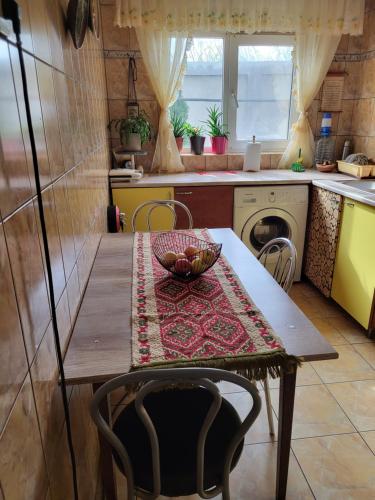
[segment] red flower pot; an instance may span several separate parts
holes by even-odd
[[[181,137],[175,137],[177,147],[179,152],[181,152],[183,147],[183,139],[185,138]]]
[[[224,136],[218,136],[214,137],[211,137],[212,149],[212,153],[217,154],[225,154],[227,149],[227,145],[228,139]]]

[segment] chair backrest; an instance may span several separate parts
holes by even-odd
[[[138,416],[144,425],[149,437],[152,453],[153,487],[152,495],[142,494],[146,498],[155,498],[160,495],[161,485],[159,444],[154,425],[143,403],[145,397],[151,392],[156,392],[168,387],[189,386],[206,388],[213,396],[212,402],[202,426],[197,443],[197,493],[204,498],[210,498],[224,490],[229,492],[229,474],[233,456],[243,437],[257,417],[261,408],[261,400],[256,386],[247,379],[237,374],[224,370],[205,368],[176,368],[172,369],[156,369],[144,370],[122,375],[102,385],[95,394],[91,404],[91,416],[101,432],[120,457],[124,472],[127,479],[127,498],[132,499],[137,491],[134,483],[133,468],[128,454],[124,446],[100,413],[101,404],[110,392],[120,387],[130,387],[144,384],[137,393],[135,400],[135,406]],[[207,434],[220,408],[222,398],[218,387],[214,382],[227,381],[240,386],[249,392],[253,401],[252,408],[232,438],[227,451],[223,473],[223,484],[218,486],[206,493],[204,489],[204,453]]]
[[[188,217],[189,223],[188,229],[192,229],[193,225],[193,219],[190,211],[186,205],[176,200],[151,200],[143,203],[138,206],[134,212],[132,218],[131,224],[133,233],[136,229],[136,221],[138,216],[140,212],[143,208],[148,207],[146,218],[148,230],[151,231],[151,215],[154,210],[159,207],[164,207],[171,211],[173,218],[173,225],[172,229],[175,229],[176,222],[177,218],[175,208],[177,206],[183,209],[186,213]]]
[[[282,288],[288,293],[293,283],[296,266],[297,252],[295,247],[291,240],[281,237],[272,240],[265,244],[258,254],[257,258],[269,271]]]

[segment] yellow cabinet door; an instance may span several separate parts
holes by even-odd
[[[116,188],[112,189],[113,203],[119,207],[121,212],[126,213],[126,221],[125,232],[131,232],[131,222],[134,211],[138,206],[146,201],[155,200],[166,200],[173,199],[174,192],[173,187],[147,188],[135,188]],[[153,210],[150,219],[152,231],[172,229],[173,223],[173,216],[170,210],[164,207],[160,207]],[[149,207],[140,211],[137,217],[136,230],[141,231],[148,231],[146,219]]]
[[[354,318],[367,329],[369,325],[375,285],[375,208],[349,199],[345,198],[339,241],[333,278],[332,297]]]

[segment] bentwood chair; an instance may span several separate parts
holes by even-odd
[[[172,229],[175,229],[177,218],[175,207],[178,206],[186,212],[188,218],[189,224],[188,229],[192,229],[193,225],[193,219],[190,211],[186,205],[176,200],[151,200],[143,203],[138,206],[134,212],[132,217],[131,226],[134,233],[136,229],[136,222],[138,217],[140,213],[144,208],[148,207],[146,218],[147,226],[149,231],[151,231],[151,216],[154,210],[161,208],[165,208],[169,210],[172,214],[173,218],[173,222]]]
[[[272,276],[283,289],[288,294],[293,283],[296,267],[297,252],[293,243],[288,238],[280,237],[271,240],[263,246],[258,255],[257,258],[272,275]],[[271,435],[275,435],[274,427],[270,393],[269,388],[268,379],[267,377],[263,380],[270,433]]]
[[[245,378],[229,371],[210,368],[177,368],[141,370],[120,376],[102,385],[95,394],[91,406],[91,415],[99,430],[112,447],[116,464],[127,480],[127,499],[132,500],[136,497],[153,500],[160,495],[171,497],[198,494],[203,498],[211,498],[221,493],[224,500],[230,500],[229,483],[229,473],[238,463],[244,444],[244,436],[260,412],[261,402],[256,386]],[[140,386],[135,398],[118,416],[111,428],[100,414],[100,405],[110,392],[121,387],[128,389]],[[226,399],[222,398],[217,385],[217,381],[227,381],[242,387],[252,396],[252,407],[243,422],[234,408]]]

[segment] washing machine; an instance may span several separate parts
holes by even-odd
[[[286,237],[294,243],[297,251],[297,259],[295,277],[296,281],[300,280],[301,274],[308,205],[308,185],[284,185],[280,186],[252,186],[235,188],[234,205],[234,231],[256,256],[265,243],[276,237]]]

